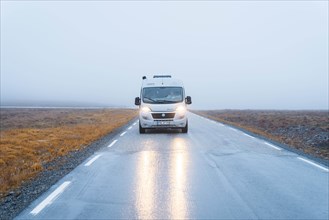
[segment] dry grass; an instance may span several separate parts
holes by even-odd
[[[215,110],[213,111],[194,111],[196,113],[215,120],[242,128],[254,133],[288,145],[302,151],[307,154],[327,160],[329,160],[329,120],[327,111],[277,111],[243,110]]]
[[[60,156],[65,155],[72,151],[77,151],[88,146],[92,142],[100,138],[126,123],[137,115],[137,111],[125,109],[110,109],[88,110],[34,109],[1,109],[0,150],[0,195],[5,195],[8,191],[16,188],[26,181],[32,178],[43,169],[44,164],[51,161]]]

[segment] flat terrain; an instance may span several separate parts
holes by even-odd
[[[17,219],[159,219],[328,219],[328,167],[321,165],[304,157],[273,144],[269,144],[266,140],[251,136],[230,126],[189,113],[189,132],[185,134],[175,130],[167,131],[148,131],[144,134],[138,134],[138,120],[131,122],[120,132],[115,135],[101,148],[55,184],[18,215]]]
[[[86,110],[78,109],[1,109],[0,122],[1,120],[0,135],[0,198],[6,196],[8,192],[17,188],[25,182],[32,179],[39,173],[44,170],[46,164],[58,158],[75,151],[79,151],[87,147],[91,143],[109,133],[115,129],[124,125],[130,120],[136,116],[136,110],[120,109],[90,109]],[[47,169],[55,169],[52,167],[47,167]]]
[[[214,110],[212,111],[194,111],[196,113],[217,121],[227,124],[242,128],[253,133],[263,136],[270,139],[293,147],[305,153],[325,160],[329,160],[329,118],[328,111],[272,111],[250,110]]]

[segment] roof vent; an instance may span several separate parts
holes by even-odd
[[[153,78],[171,78],[171,75],[154,75]]]

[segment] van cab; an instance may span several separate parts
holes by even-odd
[[[187,105],[192,103],[190,95],[185,97],[185,90],[182,81],[173,78],[169,75],[155,75],[150,79],[144,76],[140,93],[140,97],[135,97],[135,105],[139,106],[139,133],[145,133],[146,129],[169,128],[177,128],[181,129],[183,133],[187,133],[188,131]]]

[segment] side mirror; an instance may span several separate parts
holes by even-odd
[[[141,101],[139,97],[136,97],[135,100],[135,105],[140,105],[141,103]]]
[[[192,104],[192,101],[190,96],[187,96],[185,99],[185,103],[188,104]]]

